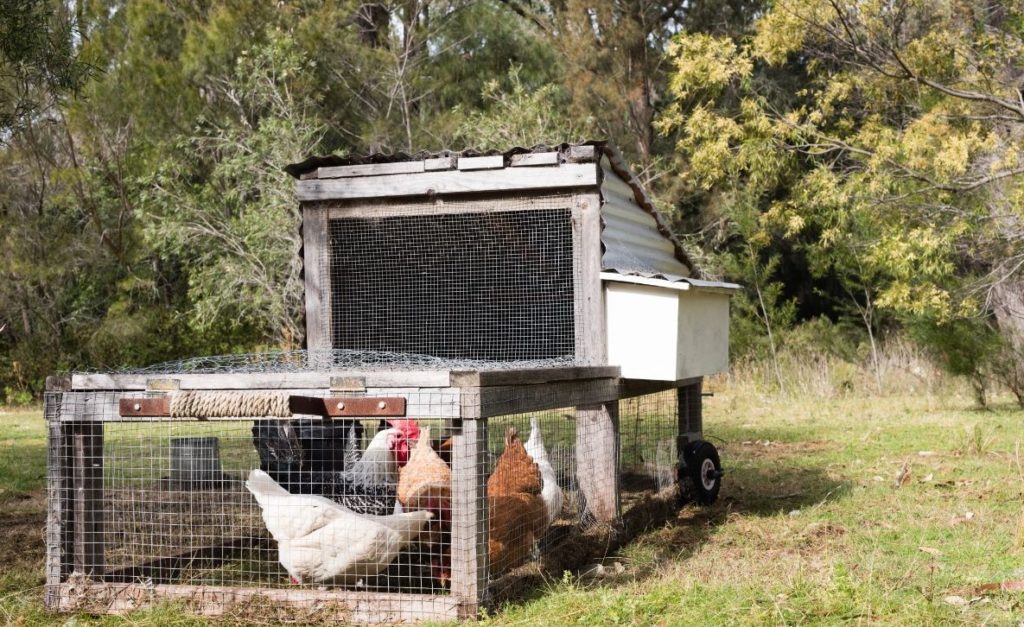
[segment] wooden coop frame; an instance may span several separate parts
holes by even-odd
[[[48,513],[45,605],[51,610],[123,613],[158,599],[179,600],[201,615],[220,615],[233,606],[261,599],[305,613],[362,623],[474,618],[488,602],[488,536],[487,477],[478,472],[487,449],[486,423],[492,417],[575,406],[576,434],[576,471],[587,508],[595,520],[614,525],[621,517],[619,462],[619,400],[675,389],[677,406],[676,455],[681,460],[688,445],[703,439],[702,378],[723,369],[727,360],[729,294],[739,286],[693,278],[693,266],[615,150],[598,143],[489,154],[443,154],[370,158],[362,162],[316,157],[289,167],[301,202],[307,350],[333,350],[331,276],[322,260],[330,247],[328,222],[338,217],[381,218],[408,213],[410,202],[432,214],[519,211],[541,196],[556,194],[570,211],[574,278],[571,366],[496,369],[354,370],[326,366],[305,372],[210,374],[81,374],[48,380],[45,413],[49,429]],[[452,432],[451,583],[448,595],[151,583],[145,577],[145,564],[128,574],[109,571],[104,562],[103,429],[107,422],[166,420],[167,396],[186,391],[288,392],[292,413],[327,420],[344,415],[381,416],[365,400],[405,402],[404,415],[417,416],[417,395],[434,391],[458,399],[449,420]],[[617,353],[617,363],[610,363],[608,347],[636,342],[629,330],[608,327],[630,320],[633,296],[658,298],[673,343],[656,370],[645,369],[644,354]],[[118,407],[92,407],[116,397],[127,399]],[[245,420],[255,417],[207,418],[197,416],[173,420]],[[714,327],[710,333],[695,332],[692,319]],[[215,555],[225,547],[211,546],[198,551]],[[188,560],[196,551],[163,559]],[[329,409],[342,401],[347,412]],[[519,194],[520,200],[510,203],[506,194]]]
[[[476,472],[487,446],[482,425],[492,416],[581,405],[576,420],[594,423],[598,427],[576,431],[590,440],[576,446],[579,477],[592,479],[579,484],[596,519],[613,524],[619,515],[617,447],[618,400],[673,388],[673,384],[621,380],[617,367],[595,366],[526,370],[251,374],[217,374],[156,377],[141,375],[79,375],[49,379],[46,412],[50,430],[45,604],[50,610],[123,613],[157,600],[178,601],[202,615],[220,615],[233,606],[261,599],[302,612],[359,622],[389,622],[419,620],[450,620],[475,617],[487,601],[487,522],[479,503],[486,500],[486,477]],[[300,409],[310,411],[309,399],[355,402],[385,398],[399,401],[406,394],[432,390],[457,395],[458,416],[452,416],[455,436],[452,460],[452,581],[449,595],[251,587],[156,584],[145,582],[146,565],[134,567],[129,574],[108,571],[104,562],[103,432],[106,423],[150,420],[165,412],[167,395],[186,390],[248,392],[285,390],[308,403]],[[700,431],[700,380],[693,380],[679,388],[679,447]],[[126,394],[119,410],[91,406],[90,394],[113,391]],[[198,554],[214,555],[226,547],[211,546],[156,561],[187,560]],[[77,394],[82,400],[69,413],[64,399]],[[412,401],[400,413],[416,414],[417,408]],[[238,420],[225,417],[205,420]],[[102,403],[114,403],[106,395]]]

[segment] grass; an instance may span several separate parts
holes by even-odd
[[[601,575],[594,570],[555,579],[523,601],[497,609],[485,621],[496,625],[569,623],[592,624],[1015,624],[1024,618],[1024,594],[1009,592],[978,592],[981,584],[1024,579],[1024,413],[1006,404],[987,411],[971,410],[969,398],[920,396],[876,398],[778,399],[725,388],[706,402],[706,432],[720,449],[727,472],[721,500],[711,508],[686,507],[673,519],[650,528],[617,555],[606,558]],[[63,624],[69,617],[48,615],[41,609],[43,497],[45,474],[44,430],[39,412],[0,414],[0,440],[7,449],[0,462],[0,621],[27,624]],[[120,618],[75,616],[78,623],[161,625],[202,623],[170,605]]]

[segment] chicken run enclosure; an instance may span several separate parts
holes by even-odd
[[[722,475],[717,452],[702,436],[702,380],[727,368],[728,300],[734,285],[702,279],[613,148],[595,142],[506,152],[375,156],[361,159],[315,158],[290,166],[301,206],[307,347],[301,351],[200,358],[125,371],[51,377],[44,403],[49,445],[46,605],[51,609],[120,613],[166,598],[200,613],[381,622],[469,618],[543,580],[596,558],[623,534],[623,516],[639,503],[689,498],[708,503],[717,497]]]

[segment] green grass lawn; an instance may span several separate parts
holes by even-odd
[[[497,609],[486,621],[498,624],[881,624],[1016,624],[1024,619],[1024,593],[978,591],[979,585],[1024,578],[1024,413],[1005,404],[990,411],[971,410],[967,397],[814,400],[772,399],[723,389],[706,402],[706,432],[719,447],[728,472],[720,501],[711,508],[685,507],[674,520],[659,522],[603,564],[603,574],[570,574],[556,579],[521,602]],[[41,610],[43,497],[45,477],[45,433],[39,412],[0,414],[0,621],[26,624],[63,623],[69,618],[48,616]],[[75,617],[79,624],[93,620],[113,624],[188,624],[200,621],[167,606],[122,619]]]

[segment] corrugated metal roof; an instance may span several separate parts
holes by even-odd
[[[696,273],[696,268],[672,233],[663,217],[656,209],[643,188],[629,169],[619,152],[608,144],[601,148],[604,155],[600,163],[604,172],[601,190],[604,201],[602,208],[602,242],[605,248],[602,260],[603,270],[613,270],[620,274],[674,279],[670,277],[688,277]]]

